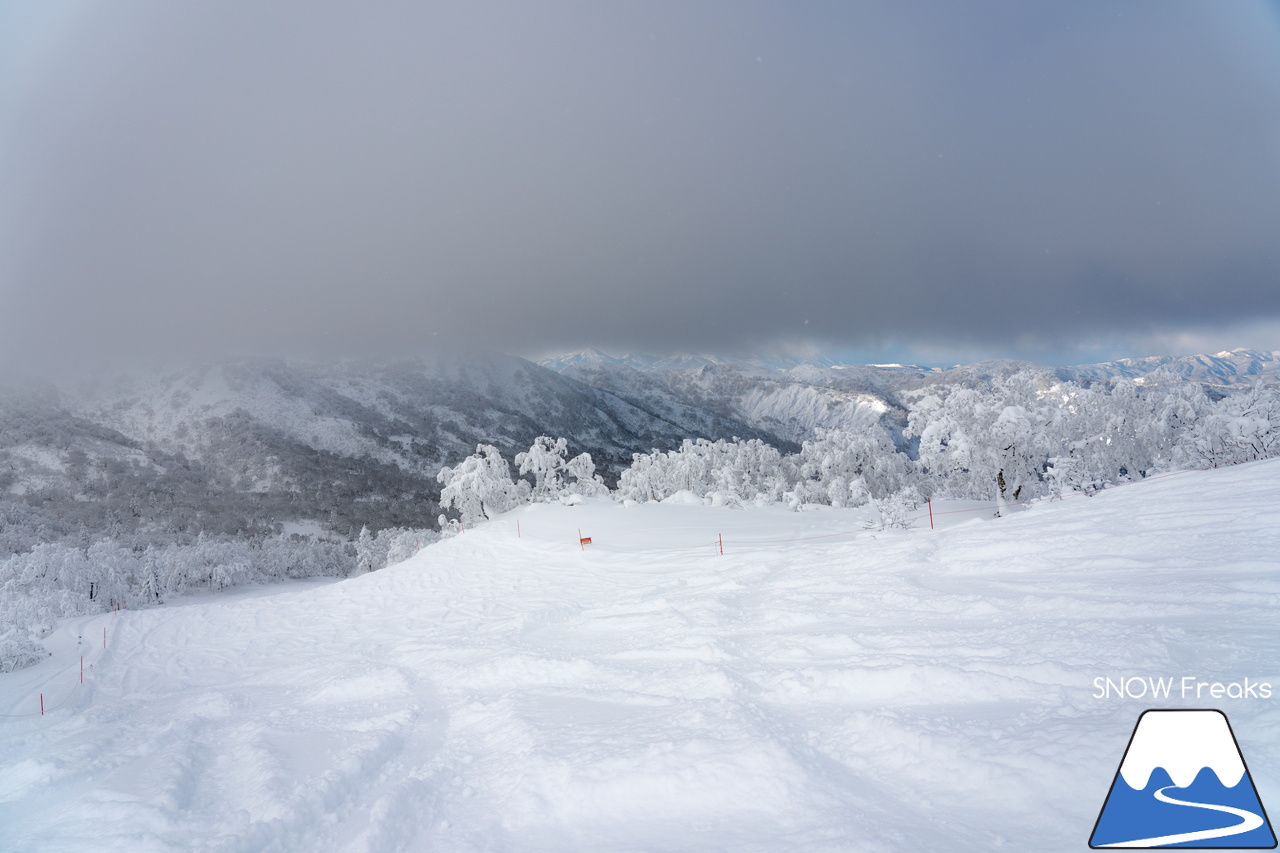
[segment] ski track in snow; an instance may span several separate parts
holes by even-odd
[[[1082,850],[1143,702],[1093,699],[1094,677],[1192,674],[1203,680],[1269,679],[1279,687],[1280,462],[1186,475],[1034,507],[1002,519],[947,515],[944,526],[792,543],[738,544],[859,529],[851,512],[594,503],[527,508],[425,549],[407,563],[347,581],[244,590],[146,610],[69,620],[46,642],[55,656],[34,668],[0,676],[0,714],[28,713],[38,694],[65,696],[86,648],[86,684],[47,716],[0,720],[0,851],[717,851]],[[1241,733],[1263,802],[1275,791],[1280,736],[1271,701],[1220,701]],[[578,528],[602,547],[578,550]],[[699,549],[669,553],[634,553],[663,547]]]

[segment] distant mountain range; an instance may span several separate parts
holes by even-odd
[[[847,367],[852,365],[836,356],[825,354],[812,354],[804,356],[774,354],[737,358],[706,354],[690,354],[662,355],[643,353],[630,353],[620,356],[611,356],[595,347],[540,359],[538,363],[557,372],[569,367],[592,365],[615,365],[631,367],[640,370],[661,370],[694,368],[709,365],[735,365],[784,370],[799,366],[828,367]],[[889,368],[907,367],[914,370],[928,369],[914,366],[892,365],[856,365]]]
[[[684,438],[757,438],[789,451],[820,427],[862,428],[878,422],[896,431],[906,422],[903,392],[934,383],[983,385],[994,376],[1034,366],[1022,362],[992,361],[946,369],[896,365],[854,365],[774,359],[739,360],[701,355],[616,357],[590,350],[533,362],[501,355],[320,365],[279,361],[242,362],[159,371],[105,374],[54,384],[11,383],[0,390],[0,550],[21,551],[45,539],[90,538],[105,532],[118,538],[183,539],[198,535],[253,535],[302,527],[351,536],[362,527],[431,526],[439,511],[437,472],[488,442],[510,459],[540,435],[565,436],[573,453],[590,452],[610,482],[637,452],[675,448]],[[1208,356],[1132,359],[1096,365],[1038,369],[1084,383],[1142,376],[1161,367],[1220,391],[1252,383],[1280,381],[1280,354],[1237,350]]]
[[[1078,379],[1100,379],[1118,376],[1137,378],[1158,369],[1165,369],[1191,381],[1222,388],[1248,386],[1258,382],[1269,384],[1280,382],[1280,352],[1235,349],[1210,355],[1195,355],[1179,357],[1154,357],[1122,359],[1101,364],[1076,366],[1065,370]]]
[[[641,371],[667,371],[693,369],[711,365],[779,370],[790,370],[797,367],[815,367],[857,372],[863,378],[881,385],[933,377],[942,378],[971,370],[976,365],[961,365],[949,368],[894,364],[877,365],[849,364],[832,355],[820,354],[803,357],[774,356],[732,359],[711,355],[673,355],[631,354],[612,356],[593,348],[542,359],[537,363],[557,372],[570,373],[590,368],[626,367]],[[1054,368],[1064,378],[1092,381],[1114,377],[1136,378],[1162,368],[1190,380],[1211,386],[1234,387],[1260,381],[1270,383],[1280,382],[1280,352],[1236,349],[1211,355],[1159,356],[1120,359],[1110,362]],[[1000,360],[978,365],[1011,364],[1026,365],[1031,363]]]

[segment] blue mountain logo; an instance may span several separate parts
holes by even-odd
[[[1274,849],[1278,844],[1225,714],[1217,710],[1146,710],[1139,718],[1088,843],[1091,848],[1127,848],[1132,849],[1183,848]]]

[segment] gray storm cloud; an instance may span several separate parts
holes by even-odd
[[[581,344],[687,349],[744,348],[809,337],[853,346],[875,339],[978,342],[998,351],[1027,336],[1046,342],[1280,317],[1280,29],[1274,5],[1198,3],[537,3],[11,3],[0,25],[0,283],[9,360],[144,353],[285,352],[396,352],[463,343],[520,352]]]

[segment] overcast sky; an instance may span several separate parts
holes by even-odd
[[[0,350],[11,364],[156,353],[177,358],[222,353],[411,353],[433,345],[478,345],[533,356],[592,344],[613,351],[744,351],[805,342],[878,360],[957,361],[1005,355],[1065,362],[1243,346],[1280,350],[1280,15],[1274,2],[1021,2],[660,2],[176,2],[4,0],[0,7]]]

